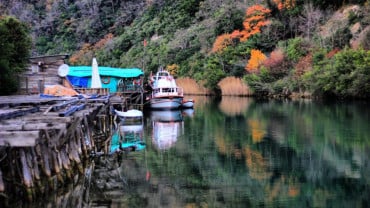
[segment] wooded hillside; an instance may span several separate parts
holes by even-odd
[[[123,67],[141,67],[147,72],[156,71],[159,66],[170,67],[176,76],[193,78],[204,83],[206,87],[217,91],[217,84],[223,77],[232,76],[243,78],[254,90],[257,95],[276,95],[289,96],[296,92],[324,96],[332,95],[342,97],[369,97],[370,93],[370,26],[370,2],[366,0],[342,0],[338,1],[328,0],[257,0],[253,1],[239,0],[149,0],[116,1],[90,0],[73,1],[59,0],[10,0],[0,2],[0,11],[7,15],[13,15],[30,26],[34,45],[32,53],[38,55],[67,53],[72,55],[69,61],[71,65],[90,65],[92,57],[96,56],[100,65]]]

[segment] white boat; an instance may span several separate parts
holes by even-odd
[[[154,109],[176,109],[180,108],[183,102],[183,89],[180,87],[178,87],[174,78],[167,70],[160,69],[155,76],[151,76],[152,88],[152,92],[149,98],[150,103],[150,107]]]
[[[184,100],[182,104],[181,105],[182,108],[193,108],[194,104],[194,101],[191,99],[187,99],[189,100]]]
[[[115,112],[120,118],[131,119],[140,118],[140,120],[143,116],[143,115],[142,111],[141,111],[134,109],[130,109],[132,110],[125,111],[121,111],[115,110]]]

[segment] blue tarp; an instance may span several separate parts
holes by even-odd
[[[79,77],[67,75],[67,77],[69,81],[73,86],[83,88],[87,88],[88,86],[88,82],[89,78],[87,77]]]
[[[100,76],[118,77],[125,78],[132,78],[137,77],[145,75],[144,74],[142,70],[138,68],[117,68],[100,66],[98,67]],[[68,76],[71,77],[91,77],[92,73],[92,66],[69,66],[69,71]]]

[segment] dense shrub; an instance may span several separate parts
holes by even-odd
[[[370,51],[366,51],[362,49],[356,50],[346,48],[342,51],[338,53],[331,58],[327,58],[320,62],[320,64],[314,66],[314,70],[306,74],[305,77],[306,81],[312,83],[313,91],[317,93],[324,93],[341,97],[353,97],[370,98]]]
[[[285,49],[285,53],[286,53],[289,60],[293,62],[297,62],[299,59],[307,54],[309,48],[307,44],[302,38],[298,37],[296,38],[287,40],[287,46]]]

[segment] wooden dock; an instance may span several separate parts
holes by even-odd
[[[58,188],[48,185],[45,189],[45,183],[49,184],[52,179],[55,183],[52,184],[62,184],[66,180],[70,180],[73,175],[77,171],[82,172],[83,160],[99,152],[103,154],[107,152],[107,143],[112,133],[109,127],[111,120],[110,96],[98,96],[93,98],[63,97],[48,97],[37,95],[31,96],[12,96],[0,97],[0,195],[6,196],[11,199],[11,194],[19,193],[30,200],[41,194],[51,189]]]

